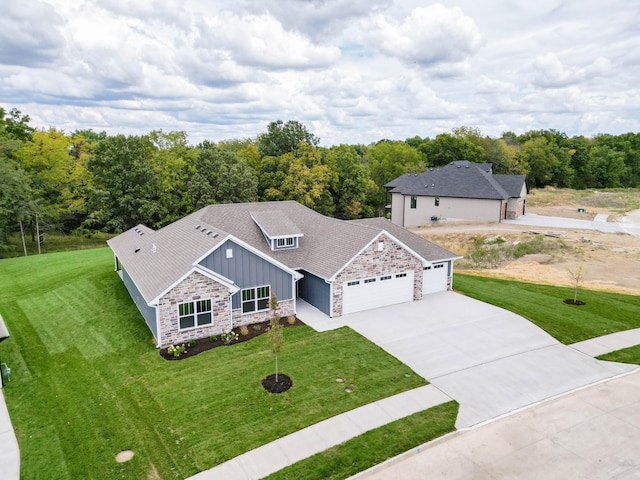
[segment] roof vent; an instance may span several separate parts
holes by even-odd
[[[136,248],[134,251],[134,253],[138,253],[140,250],[140,248]]]
[[[152,249],[151,250],[153,254],[155,254],[157,250],[157,246],[154,242],[152,245]]]
[[[196,229],[198,229],[199,230],[201,226],[200,225],[196,225],[195,228]]]

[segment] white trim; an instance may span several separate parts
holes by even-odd
[[[174,288],[194,272],[197,272],[221,284],[229,289],[232,295],[241,289],[229,279],[200,265],[196,265],[187,272],[148,303],[148,305],[153,307],[158,305],[161,298]]]
[[[241,315],[246,315],[258,313],[270,310],[270,304],[272,293],[272,288],[270,284],[266,284],[268,285],[263,285],[251,287],[245,287],[240,290],[241,294],[240,299],[240,309]],[[243,306],[245,302],[242,296],[242,292],[246,290],[254,290],[256,295],[253,301],[256,309],[249,312],[244,312]],[[262,288],[269,288],[269,297],[257,297],[257,290]],[[258,305],[258,300],[268,298],[267,308],[263,309],[257,309]]]
[[[408,252],[419,260],[424,266],[428,266],[432,263],[421,256],[416,252],[392,235],[388,231],[383,229],[373,238],[355,255],[344,265],[328,280],[332,283],[342,271],[348,266],[360,255],[379,238],[383,234],[400,246]],[[437,260],[439,262],[443,260]]]
[[[214,304],[213,300],[210,296],[209,298],[200,299],[196,300],[192,299],[187,301],[180,302],[176,304],[177,309],[178,313],[178,331],[181,332],[191,331],[196,329],[213,325],[214,321]],[[190,315],[180,315],[180,305],[190,303],[194,306],[193,318],[194,316],[194,326],[186,328],[180,328],[180,321],[181,317],[185,317]],[[198,313],[207,313],[207,312],[211,314],[211,322],[206,324],[199,325],[197,321]],[[210,303],[210,310],[203,312],[197,312],[197,307],[195,303],[208,300]]]

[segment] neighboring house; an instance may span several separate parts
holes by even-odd
[[[450,289],[455,254],[382,218],[346,221],[326,217],[294,201],[210,205],[157,231],[140,225],[108,241],[114,253],[115,267],[160,347],[217,334],[237,326],[261,322],[271,317],[269,302],[271,295],[276,295],[279,305],[278,313],[283,316],[296,314],[296,298],[301,298],[331,317],[392,304],[422,299],[423,294]]]
[[[525,175],[492,175],[492,164],[478,164],[465,161],[457,161],[440,168],[432,168],[420,174],[404,174],[385,185],[391,196],[391,222],[404,227],[420,226],[440,219],[460,219],[484,221],[500,221],[504,219],[514,219],[525,213],[527,189]]]

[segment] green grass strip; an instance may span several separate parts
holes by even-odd
[[[578,299],[587,303],[581,307],[562,303],[566,299],[573,299],[574,292],[572,288],[544,285],[476,276],[456,274],[454,278],[454,288],[468,296],[500,307],[518,314],[528,319],[564,344],[569,344],[616,332],[640,327],[640,296],[627,295],[579,288]]]
[[[458,403],[452,401],[406,417],[365,433],[348,441],[294,464],[265,478],[271,480],[319,480],[344,479],[454,430],[458,407]]]
[[[611,352],[602,355],[597,357],[597,359],[602,360],[625,363],[636,364],[640,364],[640,345],[634,346]]]

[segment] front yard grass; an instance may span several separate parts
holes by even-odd
[[[627,295],[579,288],[578,299],[587,303],[583,306],[565,305],[562,300],[573,299],[574,292],[572,288],[544,285],[468,275],[454,274],[454,289],[474,298],[507,309],[528,319],[564,344],[569,344],[616,332],[640,327],[640,296]]]
[[[459,404],[451,401],[417,413],[365,433],[348,441],[301,461],[269,476],[267,480],[338,480],[346,478],[454,430]]]
[[[185,478],[270,441],[334,415],[427,383],[404,365],[349,328],[318,334],[308,327],[285,328],[285,341],[279,358],[280,370],[295,381],[291,391],[274,396],[261,389],[260,380],[274,371],[274,359],[263,336],[234,346],[217,348],[180,361],[165,361],[151,343],[151,335],[114,269],[111,250],[104,248],[0,260],[0,310],[12,336],[0,345],[0,359],[12,368],[11,380],[4,392],[21,448],[21,478],[82,479]],[[120,450],[134,450],[133,460],[118,465],[113,458]],[[353,393],[345,393],[345,384],[336,382],[337,376],[354,385]]]

